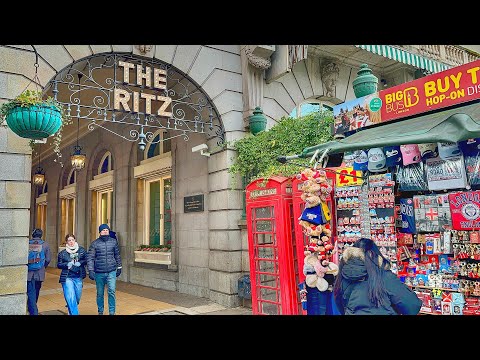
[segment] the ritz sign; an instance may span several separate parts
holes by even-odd
[[[171,117],[172,113],[167,110],[172,101],[170,97],[158,95],[137,91],[130,92],[126,90],[114,87],[114,109],[137,113],[142,112],[147,115],[152,115],[152,103],[159,107],[155,114],[164,117]],[[156,90],[165,90],[167,85],[166,76],[166,70],[154,68],[152,74],[152,68],[148,66],[143,67],[141,64],[134,64],[127,62],[119,61],[117,65],[123,69],[123,84],[132,84],[140,86],[144,85],[145,88]],[[133,68],[135,75],[135,83],[131,82],[130,75]],[[144,105],[140,112],[140,99],[144,99]]]

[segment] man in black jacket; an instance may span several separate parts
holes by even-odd
[[[104,290],[106,284],[107,286],[109,315],[115,315],[116,299],[115,295],[116,287],[116,278],[121,275],[122,266],[119,247],[117,240],[110,237],[110,227],[106,224],[101,224],[99,227],[100,236],[90,245],[87,256],[87,265],[90,279],[96,281],[98,315],[103,315],[104,307]]]

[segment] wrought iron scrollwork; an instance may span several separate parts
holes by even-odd
[[[66,114],[89,121],[87,128],[93,130],[99,127],[128,141],[137,142],[142,151],[147,143],[152,143],[155,132],[159,129],[171,130],[171,137],[161,138],[158,142],[178,137],[189,140],[189,133],[205,133],[208,140],[216,138],[216,144],[220,146],[225,143],[225,131],[215,107],[203,90],[184,74],[172,66],[157,59],[147,59],[129,54],[107,54],[89,56],[60,71],[47,87],[46,92],[51,94],[55,99],[64,105]],[[165,76],[165,88],[152,88],[152,80],[143,79],[147,74],[147,66],[151,73],[155,69]],[[112,129],[112,124],[119,124],[130,128],[124,136]],[[130,96],[127,100],[115,99],[116,91]],[[161,108],[164,103],[169,103],[166,109]],[[124,63],[128,63],[130,67],[126,71]],[[124,77],[128,71],[128,80]],[[120,67],[119,62],[123,62]]]

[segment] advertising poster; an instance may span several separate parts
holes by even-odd
[[[448,107],[466,102],[480,99],[480,59],[472,62],[395,86],[361,98],[355,99],[355,103],[349,102],[336,105],[333,109],[335,120],[335,134],[344,132],[366,126],[370,126],[377,123],[390,121]]]

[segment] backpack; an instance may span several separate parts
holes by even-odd
[[[29,240],[28,266],[28,271],[35,271],[41,269],[45,264],[45,251],[43,246],[44,240]]]

